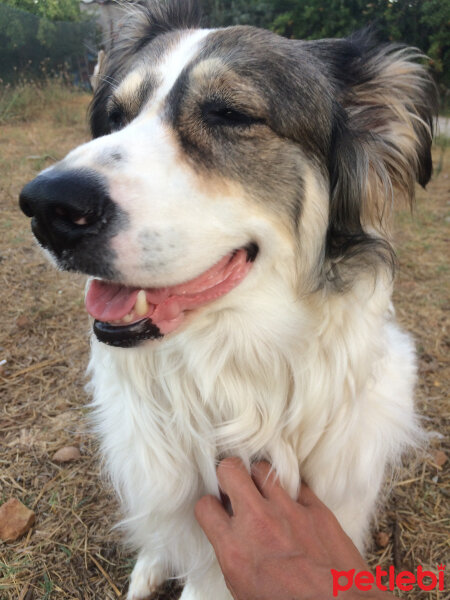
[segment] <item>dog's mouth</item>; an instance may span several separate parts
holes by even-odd
[[[120,347],[133,347],[143,341],[160,338],[178,328],[184,320],[188,312],[207,304],[225,295],[238,285],[247,276],[258,253],[258,247],[253,243],[228,254],[208,270],[192,280],[173,286],[161,288],[148,288],[130,287],[119,283],[96,279],[91,281],[86,297],[86,307],[89,314],[95,319],[93,329],[98,340],[109,345]]]

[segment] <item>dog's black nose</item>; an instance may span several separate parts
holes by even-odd
[[[88,236],[97,234],[108,221],[113,211],[113,204],[108,194],[106,182],[100,173],[87,169],[75,170],[52,169],[41,174],[24,187],[20,195],[20,206],[22,210],[28,217],[32,217],[32,230],[39,242],[45,247],[59,254],[65,249],[72,248],[81,240]]]

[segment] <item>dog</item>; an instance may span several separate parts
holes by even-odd
[[[195,2],[169,0],[134,6],[120,32],[120,37],[94,76],[96,87],[90,111],[93,140],[77,148],[25,186],[19,200],[40,245],[58,268],[90,275],[85,303],[92,322],[92,352],[89,366],[94,418],[107,468],[122,504],[127,541],[139,550],[128,593],[129,600],[145,599],[169,576],[185,580],[182,600],[231,599],[208,541],[194,518],[194,504],[203,494],[219,494],[215,468],[222,457],[238,456],[249,469],[254,460],[268,459],[288,493],[295,499],[303,478],[334,513],[357,547],[362,551],[386,470],[397,464],[403,452],[425,439],[413,402],[416,368],[413,341],[397,326],[391,300],[395,259],[392,243],[393,202],[413,202],[415,181],[425,186],[433,172],[430,149],[437,98],[435,88],[415,49],[392,44],[379,45],[368,31],[346,38],[311,41],[288,40],[268,31],[245,26],[202,30]]]

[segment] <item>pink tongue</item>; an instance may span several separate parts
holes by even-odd
[[[227,293],[243,279],[253,264],[247,261],[247,252],[242,249],[234,254],[227,255],[207,271],[191,281],[174,286],[156,289],[151,287],[145,290],[149,309],[146,315],[139,318],[151,318],[154,323],[160,327],[162,333],[167,333],[177,327],[181,321],[183,311],[194,308],[213,300]],[[95,279],[91,282],[86,298],[86,307],[89,314],[98,320],[105,322],[119,321],[133,310],[140,288],[128,287],[118,284]]]
[[[122,285],[95,279],[90,284],[86,300],[86,307],[90,315],[99,320],[104,321],[110,321],[119,320],[131,311],[135,303],[139,289],[129,288]]]

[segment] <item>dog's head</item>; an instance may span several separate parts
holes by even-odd
[[[134,8],[114,48],[96,73],[96,88],[90,114],[94,140],[73,150],[65,159],[42,173],[21,192],[21,208],[31,218],[34,235],[60,268],[84,272],[94,277],[87,294],[87,309],[95,319],[94,330],[101,341],[123,347],[173,332],[191,311],[203,306],[239,303],[239,288],[264,285],[265,277],[275,263],[282,265],[295,290],[306,293],[325,285],[331,290],[350,284],[357,273],[393,265],[389,237],[390,207],[394,194],[413,198],[415,179],[425,186],[431,175],[431,130],[436,101],[434,86],[422,66],[417,64],[418,52],[398,46],[376,46],[368,33],[346,39],[313,41],[286,40],[270,32],[249,27],[210,30],[200,29],[195,5],[185,1],[168,0]]]

